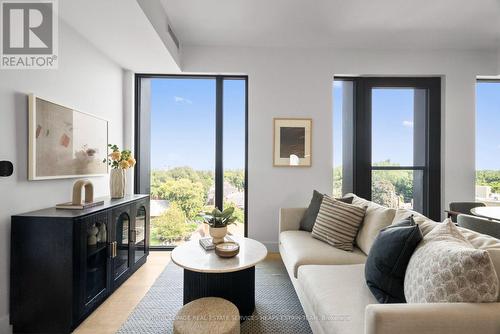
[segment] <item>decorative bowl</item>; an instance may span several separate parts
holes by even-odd
[[[224,243],[217,244],[215,247],[215,252],[218,256],[226,258],[230,258],[236,256],[239,252],[239,248],[240,250],[239,244],[235,242],[222,242]]]

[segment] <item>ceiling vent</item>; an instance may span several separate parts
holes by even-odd
[[[169,24],[167,26],[168,32],[170,36],[174,42],[177,48],[178,50],[180,46],[179,44],[179,41],[173,30]]]

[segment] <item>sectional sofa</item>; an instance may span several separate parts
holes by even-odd
[[[409,304],[379,304],[365,284],[364,265],[372,244],[380,229],[412,215],[420,227],[424,236],[434,228],[437,223],[416,212],[404,209],[395,210],[384,207],[350,194],[346,194],[354,197],[353,204],[367,206],[365,218],[356,238],[353,252],[342,251],[311,237],[311,233],[299,230],[299,224],[306,208],[280,208],[279,225],[279,249],[284,263],[314,333],[319,334],[398,334],[402,333],[409,334],[468,334],[473,333],[490,334],[500,334],[500,302],[479,304],[463,303]],[[500,275],[500,240],[468,230],[461,230],[474,247],[488,250],[498,275]]]

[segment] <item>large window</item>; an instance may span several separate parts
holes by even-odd
[[[433,78],[346,78],[334,80],[333,88],[334,108],[333,112],[334,148],[334,194],[338,196],[351,191],[362,197],[368,198],[379,204],[394,208],[407,208],[435,217],[439,217],[440,158],[439,154],[440,146],[439,132],[440,122],[440,80]]]
[[[500,81],[484,80],[478,80],[476,88],[476,190],[476,197],[478,201],[486,202],[490,205],[500,205],[500,132],[497,127],[500,123]]]
[[[236,224],[229,226],[229,233],[245,236],[246,205],[246,77],[206,76],[162,76],[136,75],[137,110],[136,115],[136,149],[139,157],[136,172],[136,192],[151,194],[151,222],[150,245],[154,247],[173,247],[185,241],[208,236],[208,228],[199,216],[200,212],[218,208],[234,207],[238,219]]]
[[[333,189],[333,193],[334,197],[340,197],[345,194],[353,191],[352,167],[353,169],[353,140],[351,140],[353,134],[354,98],[354,81],[350,80],[334,80],[332,93],[333,97]],[[348,137],[344,141],[344,136]]]

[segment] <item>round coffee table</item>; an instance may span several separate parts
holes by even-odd
[[[247,238],[230,237],[240,244],[240,253],[232,258],[222,258],[216,255],[214,251],[205,251],[198,240],[189,241],[176,247],[172,252],[171,257],[173,262],[184,269],[183,305],[193,300],[204,297],[220,297],[230,301],[235,304],[243,318],[252,315],[255,308],[255,265],[267,257],[267,249],[263,244],[255,240]]]

